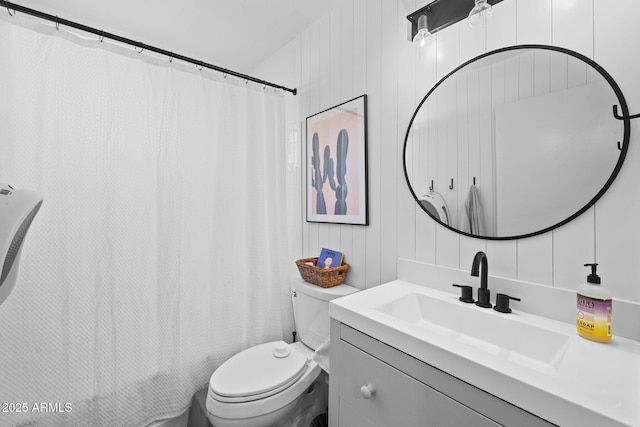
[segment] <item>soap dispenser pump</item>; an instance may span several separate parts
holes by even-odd
[[[577,309],[576,324],[578,334],[583,337],[598,342],[610,342],[612,339],[612,300],[611,293],[605,287],[601,286],[601,279],[597,273],[597,263],[585,264],[585,266],[591,267],[591,273],[587,277],[587,282],[582,284],[578,287],[577,298]]]

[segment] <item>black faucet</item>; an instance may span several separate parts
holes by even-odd
[[[480,269],[482,270],[481,275],[481,285],[478,291],[478,300],[476,301],[476,305],[486,308],[491,308],[492,304],[489,302],[490,298],[490,291],[487,286],[488,278],[488,263],[486,254],[482,251],[476,252],[471,269],[471,275],[476,277],[480,275]]]

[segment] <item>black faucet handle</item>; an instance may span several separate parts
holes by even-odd
[[[504,313],[511,313],[512,311],[509,305],[510,300],[522,301],[521,299],[509,296],[509,295],[498,293],[496,296],[496,304],[494,310]]]
[[[490,308],[493,306],[490,302],[490,290],[488,289],[478,288],[478,300],[476,303],[477,306],[485,308]]]
[[[460,301],[467,303],[474,303],[475,301],[473,298],[473,290],[471,286],[467,285],[465,285],[453,284],[452,286],[456,287],[461,288],[461,295],[459,298]]]

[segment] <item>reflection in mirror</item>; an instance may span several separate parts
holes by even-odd
[[[463,234],[492,239],[520,238],[544,232],[566,223],[588,209],[606,190],[617,174],[626,155],[629,133],[629,121],[614,119],[611,105],[620,105],[627,112],[627,107],[621,92],[611,77],[594,62],[574,52],[547,46],[516,46],[483,55],[460,67],[439,82],[425,97],[417,109],[408,128],[404,150],[405,175],[414,197],[427,213],[442,224]]]

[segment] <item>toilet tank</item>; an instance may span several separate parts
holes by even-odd
[[[306,282],[299,278],[292,280],[293,303],[297,336],[304,344],[314,350],[329,336],[330,320],[328,311],[329,305],[329,301],[359,291],[357,288],[344,284],[328,288],[324,288]]]

